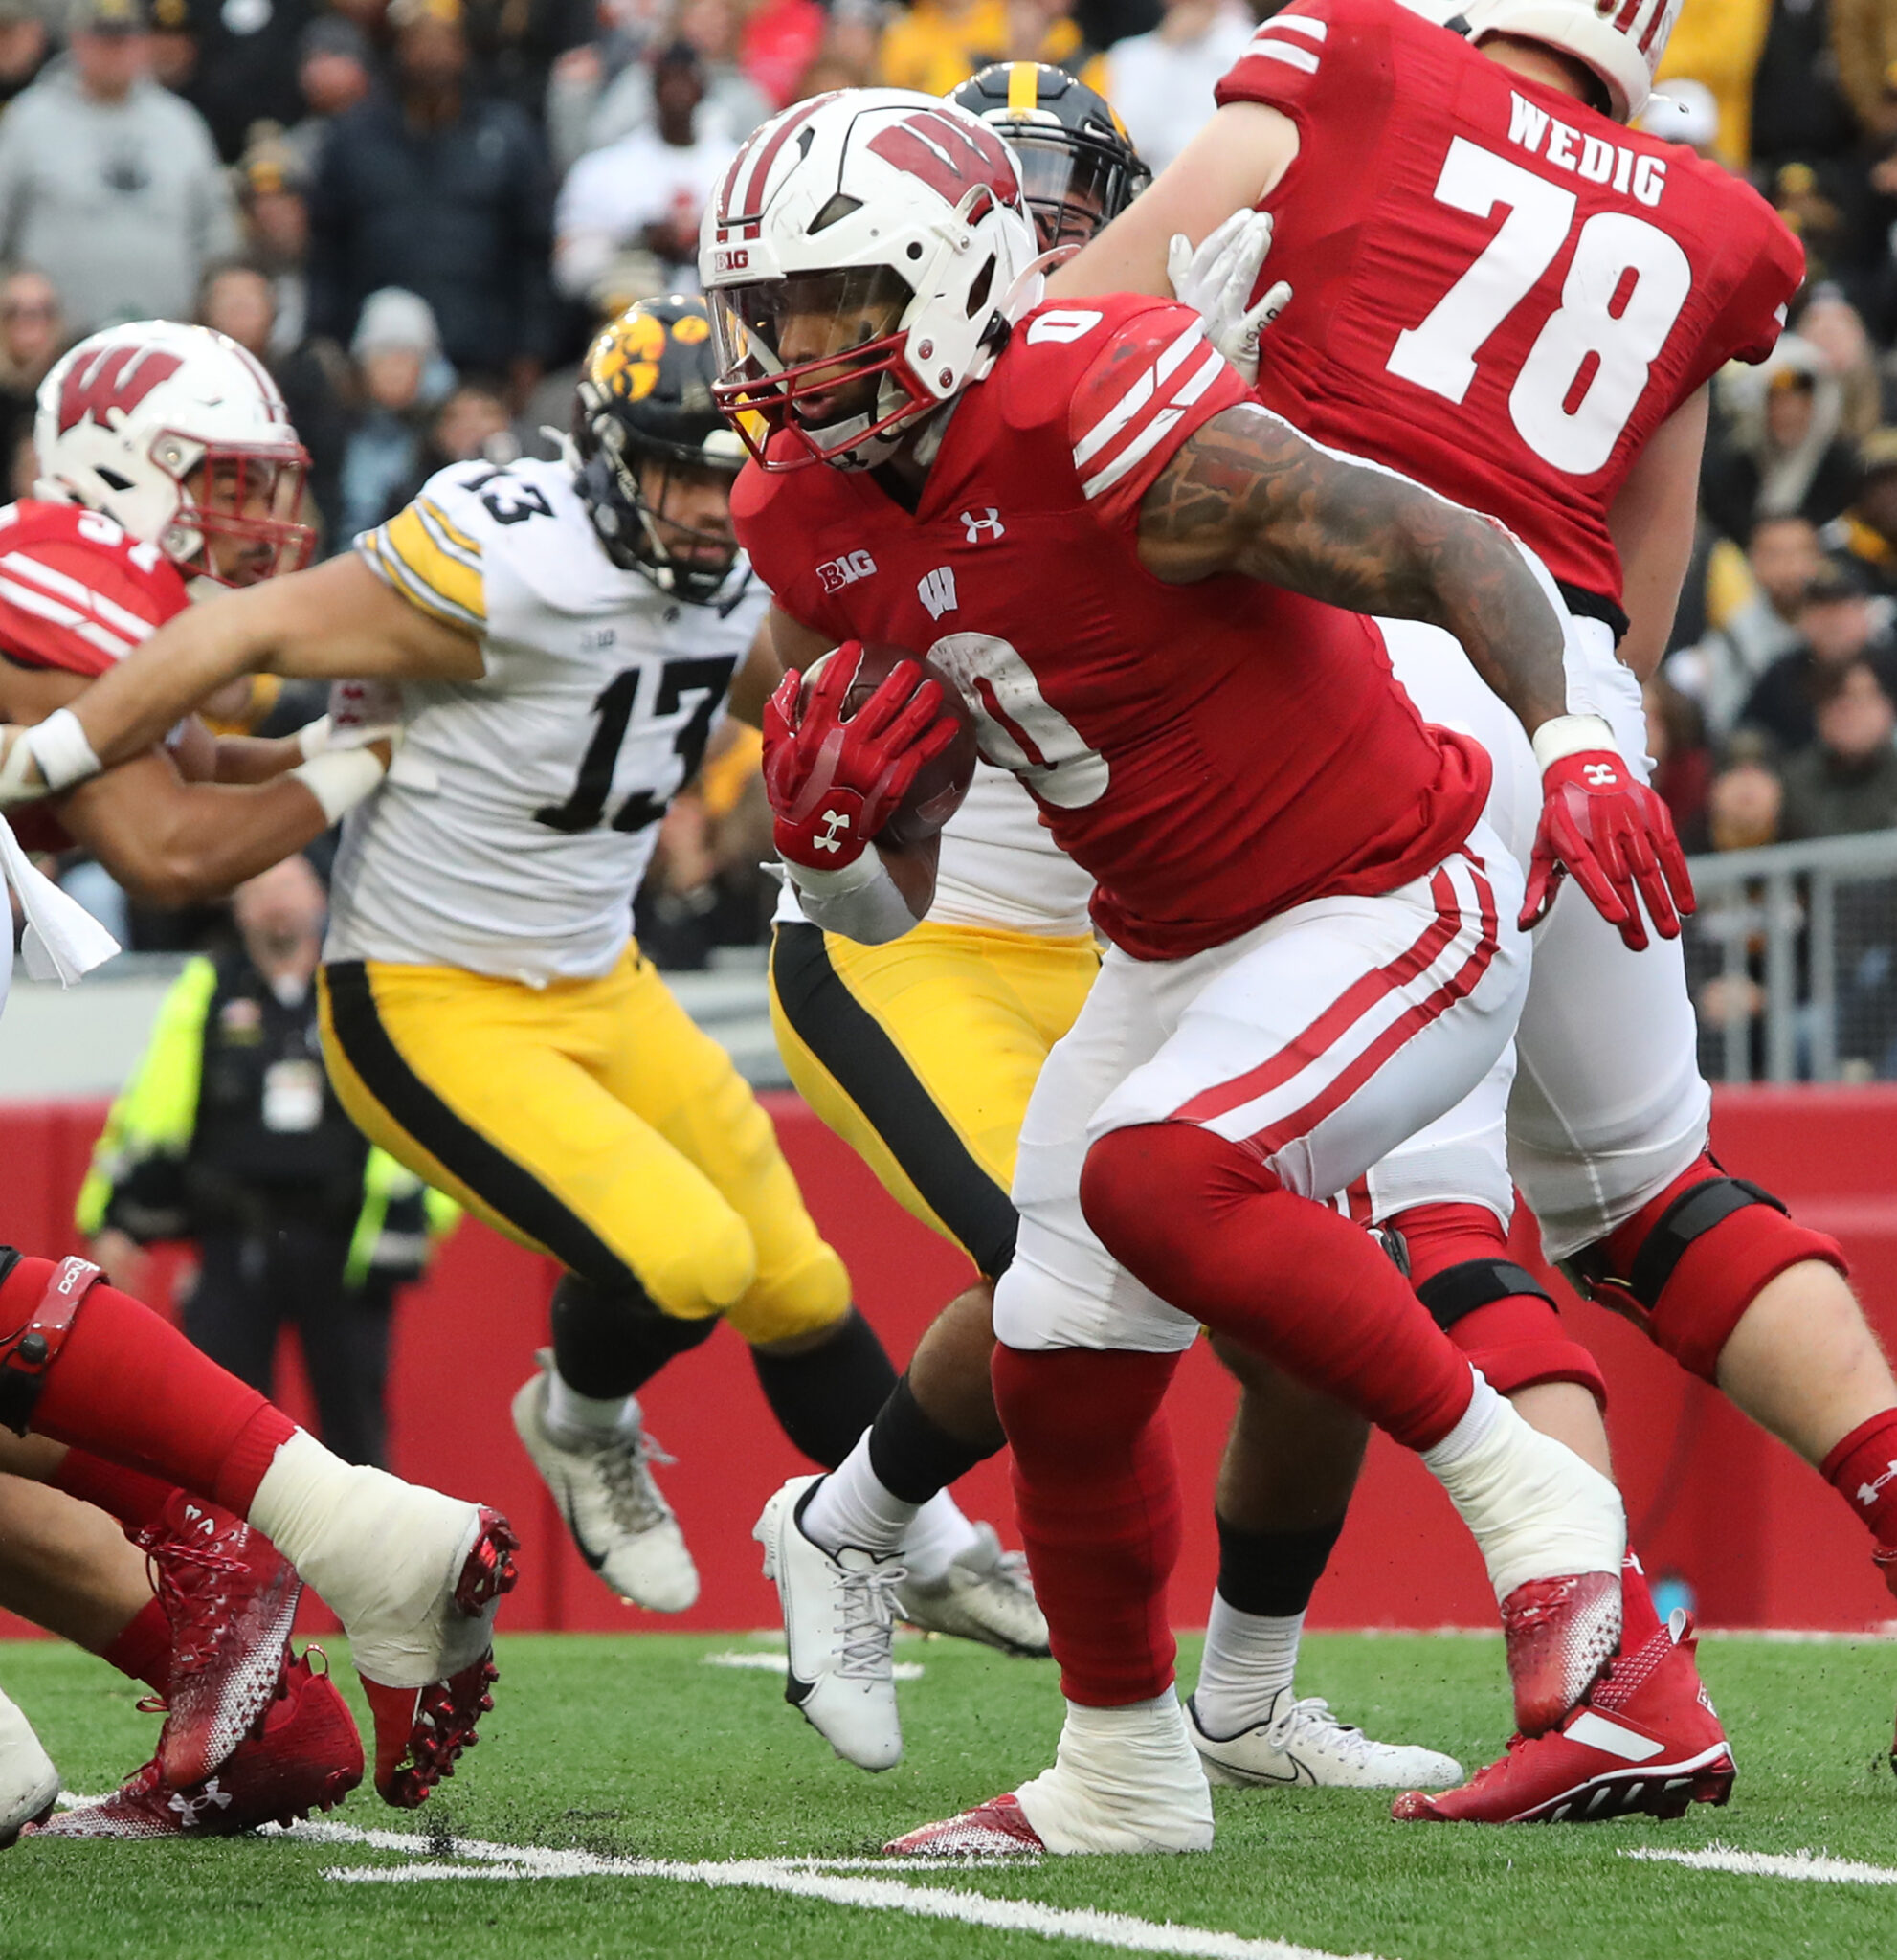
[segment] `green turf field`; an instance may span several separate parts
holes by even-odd
[[[523,1637],[502,1643],[502,1699],[461,1774],[417,1815],[395,1814],[358,1791],[326,1842],[263,1838],[196,1844],[24,1843],[0,1856],[0,1960],[89,1960],[102,1955],[402,1960],[760,1954],[813,1960],[883,1954],[961,1959],[1140,1951],[1287,1960],[1302,1952],[1401,1960],[1731,1960],[1897,1955],[1897,1784],[1887,1765],[1897,1646],[1710,1640],[1703,1669],[1734,1740],[1742,1775],[1730,1810],[1696,1809],[1684,1822],[1495,1830],[1397,1827],[1373,1793],[1217,1793],[1218,1846],[1203,1858],[1053,1860],[1017,1868],[935,1870],[866,1861],[884,1837],[997,1792],[1049,1761],[1060,1712],[1052,1668],[942,1641],[902,1640],[897,1658],[925,1671],[903,1685],[908,1760],[877,1779],[843,1765],[783,1705],[775,1674],[707,1663],[711,1654],[765,1650],[761,1638]],[[1506,1726],[1499,1647],[1492,1639],[1314,1637],[1300,1683],[1375,1729],[1482,1758]],[[0,1648],[0,1680],[33,1719],[73,1791],[101,1791],[148,1753],[155,1727],[114,1676],[67,1649],[45,1643]],[[1717,1847],[1771,1856],[1807,1852],[1882,1871],[1884,1882],[1823,1882],[1634,1859],[1636,1851]],[[411,1834],[392,1845],[358,1834]]]

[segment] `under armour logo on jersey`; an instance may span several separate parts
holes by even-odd
[[[1858,1501],[1867,1508],[1873,1505],[1881,1492],[1897,1479],[1897,1460],[1891,1460],[1886,1473],[1873,1481],[1861,1485],[1856,1494]]]
[[[933,619],[940,620],[947,612],[957,609],[957,600],[954,574],[951,568],[945,567],[931,571],[918,582],[917,595]]]
[[[978,516],[968,509],[959,513],[959,521],[966,526],[967,540],[971,545],[981,542],[984,537],[997,541],[1006,534],[997,507],[989,506]]]
[[[844,812],[830,810],[823,813],[822,821],[825,827],[824,835],[814,839],[814,845],[816,850],[840,853],[842,846],[838,835],[852,828],[850,816]]]
[[[1618,781],[1618,769],[1610,763],[1591,763],[1584,767],[1583,773],[1589,788],[1601,789],[1617,786]]]

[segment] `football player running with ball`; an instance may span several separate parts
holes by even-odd
[[[502,1232],[560,1261],[549,1353],[514,1401],[514,1422],[589,1564],[614,1592],[653,1610],[681,1612],[697,1597],[698,1573],[651,1466],[636,1391],[725,1321],[747,1340],[765,1396],[792,1442],[826,1467],[847,1455],[897,1381],[880,1340],[852,1305],[844,1267],[812,1224],[767,1118],[722,1047],[695,1026],[630,939],[632,905],[670,798],[694,774],[721,707],[756,721],[771,668],[745,664],[769,600],[737,551],[727,503],[743,451],[711,404],[711,330],[702,301],[641,301],[599,334],[583,363],[568,452],[560,460],[461,464],[434,477],[412,504],[330,563],[177,619],[74,705],[84,746],[113,764],[209,691],[251,671],[349,679],[400,724],[401,748],[385,785],[351,816],[339,855],[321,990],[325,1059],[344,1105],[370,1140]],[[944,1495],[928,1521],[974,1533]]]
[[[979,1278],[938,1315],[872,1428],[831,1476],[792,1480],[758,1525],[783,1603],[795,1705],[846,1758],[876,1769],[897,1760],[902,1736],[888,1643],[874,1640],[881,1592],[891,1591],[903,1615],[1021,1651],[1046,1651],[1046,1626],[1028,1588],[987,1538],[960,1552],[915,1530],[938,1492],[1004,1445],[990,1384],[993,1284],[1013,1259],[1017,1221],[1011,1194],[1022,1115],[1049,1049],[1072,1025],[1101,967],[1087,910],[1093,880],[1058,848],[1026,787],[1004,768],[981,762],[969,796],[943,830],[932,902],[923,923],[884,945],[864,945],[807,924],[790,884],[778,907],[770,967],[779,1046],[794,1084],[830,1127],[856,1148],[900,1204],[966,1252]],[[1149,176],[1105,99],[1058,68],[1023,61],[988,67],[948,99],[994,128],[1014,152],[1041,250],[1075,249],[1141,192]],[[1460,1781],[1460,1766],[1435,1751],[1378,1743],[1335,1717],[1323,1701],[1287,1695],[1270,1711],[1271,1766],[1283,1780],[1402,1788]],[[840,587],[864,571],[847,558],[818,571],[820,582]],[[1248,1502],[1249,1492],[1221,1492],[1221,1536],[1232,1533],[1224,1513]],[[981,535],[1000,515],[970,510],[964,524]]]
[[[1168,264],[1238,360],[1259,363],[1246,314],[1267,278],[1295,292],[1266,343],[1258,383],[1261,401],[1321,440],[1392,467],[1506,522],[1548,563],[1575,619],[1569,699],[1598,715],[1643,781],[1640,683],[1663,653],[1690,548],[1709,378],[1727,360],[1764,358],[1802,274],[1799,247],[1743,180],[1626,125],[1644,104],[1678,0],[1599,9],[1587,0],[1480,0],[1444,29],[1389,0],[1300,0],[1267,21],[1219,90],[1220,111],[1145,199],[1055,278],[1070,304],[1093,291],[1169,291]],[[1606,1468],[1600,1372],[1503,1245],[1513,1175],[1538,1217],[1550,1258],[1816,1465],[1870,1531],[1877,1562],[1897,1590],[1897,1481],[1880,1475],[1897,1456],[1897,1384],[1845,1281],[1841,1249],[1707,1153],[1709,1092],[1696,1066],[1696,1029],[1677,943],[1630,952],[1580,893],[1559,893],[1540,928],[1513,1094],[1492,1081],[1463,1118],[1461,1173],[1425,1192],[1399,1179],[1370,1198],[1403,1242],[1424,1298],[1456,1342],[1529,1416]],[[1732,1766],[1694,1669],[1689,1627],[1659,1625],[1638,1562],[1629,1556],[1625,1657],[1565,1732],[1518,1746],[1465,1791],[1399,1806],[1405,1816],[1494,1821],[1724,1801]],[[1226,1733],[1283,1666],[1286,1628],[1234,1609],[1221,1577],[1197,1703],[1208,1726]],[[1295,1435],[1295,1411],[1278,1410],[1290,1482],[1350,1471],[1331,1437]],[[1574,767],[1540,748],[1550,780]],[[1431,713],[1426,676],[1411,685]]]
[[[1011,154],[979,120],[901,91],[822,97],[771,120],[741,148],[707,212],[700,257],[721,346],[721,397],[755,454],[732,499],[740,533],[776,596],[779,650],[804,661],[853,636],[926,649],[975,716],[983,750],[1028,783],[1056,839],[1096,880],[1093,917],[1112,944],[1085,1005],[1039,1076],[1019,1138],[1016,1256],[996,1289],[994,1379],[1035,1579],[1069,1704],[1057,1766],[1009,1796],[899,1842],[901,1850],[1188,1850],[1211,1842],[1208,1790],[1174,1695],[1163,1588],[1177,1547],[1177,1497],[1160,1406],[1177,1359],[1205,1322],[1344,1399],[1426,1457],[1481,1545],[1504,1613],[1519,1722],[1535,1734],[1558,1723],[1618,1644],[1624,1517],[1609,1481],[1517,1417],[1439,1332],[1379,1248],[1322,1201],[1470,1091],[1507,1046],[1526,979],[1520,870],[1483,818],[1491,774],[1481,746],[1421,721],[1395,684],[1378,626],[1337,605],[1372,606],[1447,626],[1527,729],[1578,756],[1582,822],[1550,846],[1612,906],[1671,922],[1685,876],[1663,810],[1566,710],[1562,624],[1527,560],[1499,528],[1395,479],[1319,452],[1258,408],[1186,308],[1128,297],[1048,307]],[[775,698],[766,751],[780,849],[812,922],[874,942],[926,911],[936,854],[870,848],[889,758],[790,678]],[[1637,873],[1595,860],[1590,834],[1638,840]],[[819,569],[856,552],[862,574],[833,589]]]

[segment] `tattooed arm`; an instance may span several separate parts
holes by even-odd
[[[1164,582],[1185,584],[1233,572],[1357,612],[1421,620],[1445,628],[1460,640],[1484,681],[1513,710],[1529,732],[1567,712],[1562,624],[1517,546],[1500,526],[1399,477],[1345,459],[1309,443],[1283,420],[1249,403],[1225,410],[1191,436],[1143,499],[1137,552],[1145,568]]]

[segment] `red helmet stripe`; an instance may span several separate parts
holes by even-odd
[[[720,223],[744,226],[744,237],[753,240],[761,235],[762,204],[770,169],[785,144],[831,97],[824,94],[801,105],[795,114],[788,115],[761,145],[742,151],[733,167],[733,175],[748,154],[749,162],[742,191],[735,194],[739,209],[733,210],[728,199],[721,207]]]

